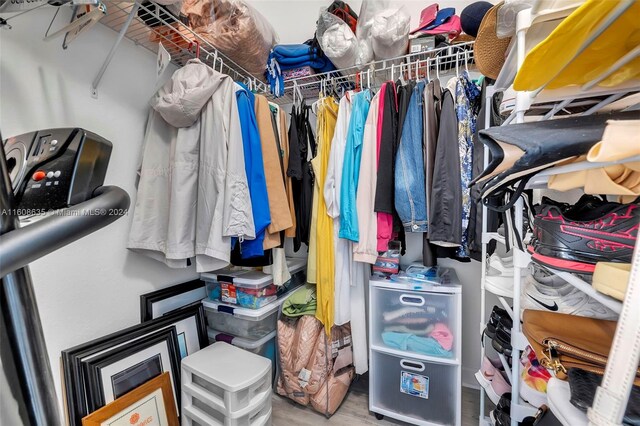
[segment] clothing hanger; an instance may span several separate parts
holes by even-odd
[[[399,79],[402,85],[405,85],[406,83],[405,79],[404,78],[404,73],[403,68],[404,70],[404,65],[402,62],[400,65],[400,74]]]
[[[459,61],[458,56],[459,58],[459,53],[460,52],[456,51],[455,56],[455,67],[456,77],[459,77]]]
[[[464,63],[466,72],[469,73],[468,64],[468,52],[466,49],[464,52]]]

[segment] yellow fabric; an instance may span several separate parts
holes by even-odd
[[[640,120],[608,120],[607,125],[603,134],[602,140],[592,147],[587,154],[587,160],[591,162],[601,162],[618,161],[635,156],[640,155]],[[636,163],[629,163],[629,167],[640,172],[640,169]]]
[[[627,263],[598,262],[595,267],[593,278],[593,288],[600,292],[613,297],[623,302],[628,284],[631,267],[631,264]]]
[[[325,185],[332,141],[336,123],[338,110],[338,105],[333,98],[324,98],[319,102],[318,115],[318,154],[312,163],[316,177],[316,185],[318,192],[314,194],[314,213],[317,217],[316,235],[317,249],[316,263],[317,267],[317,303],[316,318],[324,324],[326,333],[330,334],[334,321],[335,257],[333,239],[333,220],[328,214],[322,189]]]
[[[514,89],[518,91],[529,91],[538,89],[546,83],[548,79],[554,77],[547,87],[550,89],[563,87],[569,85],[581,85],[594,79],[610,68],[614,63],[640,44],[640,1],[635,1],[632,5],[580,54],[573,60],[581,46],[614,9],[621,4],[620,0],[588,0],[565,19],[558,26],[547,38],[540,43],[526,56],[514,82]],[[628,63],[599,83],[600,86],[609,87],[615,86],[631,79],[640,77],[640,58],[636,58]]]

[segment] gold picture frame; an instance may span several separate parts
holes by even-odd
[[[83,418],[82,426],[179,426],[178,417],[169,373],[165,372]]]

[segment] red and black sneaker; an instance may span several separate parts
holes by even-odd
[[[533,260],[545,266],[561,270],[585,274],[593,274],[596,262],[611,262],[630,263],[638,233],[640,218],[640,205],[607,202],[594,206],[591,210],[581,209],[579,214],[575,214],[554,204],[542,205],[534,219],[532,246],[528,248],[532,253]]]

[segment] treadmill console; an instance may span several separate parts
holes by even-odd
[[[112,148],[112,144],[104,138],[81,128],[62,128],[36,131],[6,139],[3,143],[16,202],[16,209],[21,210],[46,211],[59,209],[74,205],[90,199],[95,189],[103,185]]]

